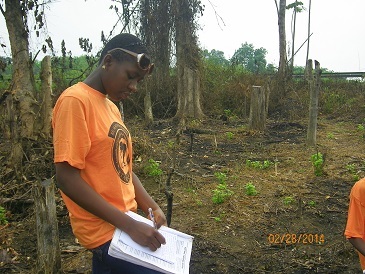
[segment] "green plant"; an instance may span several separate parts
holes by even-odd
[[[232,140],[234,136],[234,133],[230,132],[226,132],[226,136],[228,140]]]
[[[0,225],[6,225],[8,222],[6,218],[6,212],[5,208],[4,208],[0,206]]]
[[[229,109],[225,109],[224,112],[224,114],[228,117],[232,116],[232,111]]]
[[[308,205],[311,207],[315,207],[316,205],[315,201],[312,200],[308,202]]]
[[[287,197],[284,197],[283,201],[284,205],[289,205],[293,203],[295,201],[293,197],[289,196],[285,196]]]
[[[245,191],[246,195],[253,196],[257,194],[257,191],[255,186],[250,182],[246,184],[245,187]]]
[[[365,126],[361,124],[358,124],[357,129],[360,131],[364,131],[365,130]]]
[[[356,170],[356,165],[354,164],[348,164],[347,163],[346,168],[352,176],[354,181],[358,181],[360,178],[360,177]]]
[[[324,159],[322,153],[318,152],[312,155],[311,156],[311,161],[314,168],[314,172],[316,176],[320,176],[323,175],[323,171]]]
[[[170,149],[174,147],[175,143],[174,141],[170,140],[169,140],[167,144],[168,145],[168,149],[169,147]]]
[[[152,159],[150,159],[148,160],[148,164],[145,168],[146,173],[150,176],[153,177],[157,177],[163,174],[163,172],[159,167],[160,163]]]
[[[328,133],[327,136],[328,139],[334,139],[334,134],[332,133]]]
[[[215,175],[219,182],[216,189],[213,190],[213,195],[212,199],[213,203],[218,204],[219,204],[223,203],[226,199],[232,195],[233,195],[233,191],[232,191],[229,189],[228,188],[226,180],[227,176],[225,173],[219,172],[217,172],[213,175]]]
[[[258,161],[254,161],[247,159],[246,161],[246,165],[247,167],[251,167],[259,169],[266,169],[275,164],[274,163],[274,162],[268,160],[264,160],[263,162]]]

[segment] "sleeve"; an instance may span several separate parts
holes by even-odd
[[[351,195],[350,198],[349,208],[347,222],[344,235],[345,234],[346,238],[350,238],[354,237],[359,238],[364,238],[365,232],[364,234],[365,221],[364,216],[365,218],[365,209],[361,202]]]
[[[91,144],[86,117],[87,117],[85,104],[77,98],[69,96],[66,96],[59,99],[54,109],[52,121],[53,131],[54,158],[54,162],[67,162],[72,166],[79,169],[85,168],[85,159],[90,149]]]

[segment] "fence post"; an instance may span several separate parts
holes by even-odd
[[[36,273],[42,273],[46,274],[61,273],[61,262],[58,227],[56,211],[54,184],[53,179],[48,179],[37,183],[33,188],[33,194],[35,207],[37,242],[37,255]]]

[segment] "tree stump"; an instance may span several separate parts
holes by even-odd
[[[268,109],[268,98],[269,94],[268,93],[265,89],[260,86],[253,86],[252,88],[251,99],[250,107],[249,124],[249,128],[253,130],[264,130],[266,126],[266,120]]]
[[[57,273],[61,273],[61,262],[58,227],[56,211],[54,184],[52,179],[48,179],[41,182],[33,187],[33,192],[35,207],[37,242],[37,261],[35,273],[43,273],[48,274]]]

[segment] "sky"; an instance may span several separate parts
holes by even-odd
[[[209,51],[213,49],[223,51],[227,59],[232,57],[235,51],[246,42],[257,48],[265,48],[268,52],[266,58],[268,62],[277,66],[279,59],[279,41],[276,6],[274,0],[201,0],[205,7],[204,15],[199,19],[200,28],[197,33],[200,47]],[[318,60],[322,67],[338,72],[365,71],[365,0],[312,0],[311,19],[311,32],[309,54],[309,59]],[[46,11],[48,32],[52,38],[55,49],[60,52],[61,40],[65,40],[67,50],[72,50],[74,57],[83,54],[78,44],[79,37],[89,38],[93,45],[95,54],[102,46],[100,40],[101,30],[108,34],[118,19],[113,10],[108,9],[112,1],[102,0],[59,0],[49,6]],[[305,41],[308,34],[308,8],[309,0],[302,0],[305,10],[297,15],[296,37],[294,47],[296,51]],[[3,18],[1,16],[0,25],[0,42],[8,47],[0,49],[0,56],[9,54],[10,48],[6,26]],[[291,25],[292,11],[288,10],[286,16],[286,30],[287,42],[291,52],[292,43],[291,34]],[[305,66],[307,43],[298,52],[294,59],[297,66]],[[37,49],[42,43],[32,36],[31,50]],[[121,31],[121,25],[113,31],[115,35]],[[287,5],[295,0],[288,0]]]

